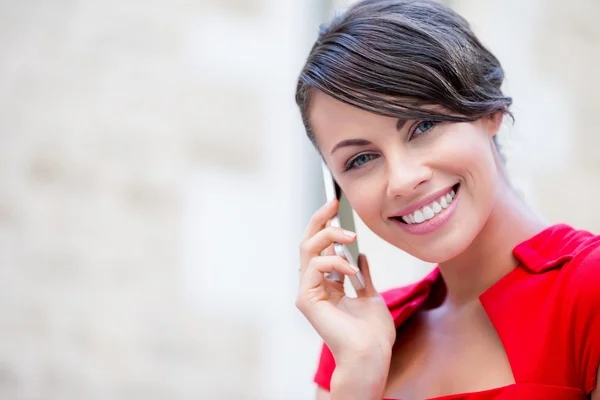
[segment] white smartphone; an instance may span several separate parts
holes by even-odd
[[[329,169],[324,161],[322,161],[322,169],[327,201],[331,201],[337,199],[340,203],[337,215],[330,220],[330,226],[338,227],[355,232],[355,229],[352,210],[347,200],[341,191],[340,187],[335,181]],[[346,259],[350,264],[358,267],[358,245],[356,241],[350,245],[347,245],[338,243],[334,243],[334,248],[337,255]],[[360,271],[355,275],[349,277],[352,284],[355,290],[365,289],[364,277]],[[342,275],[336,270],[329,274],[328,278],[333,280],[342,281]]]

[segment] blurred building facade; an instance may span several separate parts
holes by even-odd
[[[82,0],[51,2],[29,0],[0,3],[0,206],[0,399],[222,399],[299,400],[313,397],[311,379],[321,341],[294,307],[297,272],[297,245],[308,218],[323,201],[318,160],[305,137],[293,99],[296,78],[321,22],[345,2],[256,0],[152,1],[147,2]],[[529,1],[456,0],[447,2],[465,16],[507,69],[506,93],[514,97],[515,124],[505,126],[505,148],[513,181],[547,219],[600,232],[600,216],[592,205],[600,195],[595,116],[600,107],[598,75],[594,71],[600,43],[600,29],[594,20],[600,9],[594,0],[581,0],[569,8],[557,0]],[[376,285],[382,290],[415,280],[432,268],[383,243],[359,223],[359,241],[373,265]]]

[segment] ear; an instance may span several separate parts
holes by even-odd
[[[489,138],[492,139],[498,132],[501,126],[504,117],[504,113],[500,112],[496,112],[489,115],[484,118],[484,126]]]

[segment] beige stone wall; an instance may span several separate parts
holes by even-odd
[[[305,146],[293,103],[293,79],[309,41],[304,32],[312,13],[303,2],[255,1],[51,1],[0,2],[0,399],[302,399],[314,390],[308,384],[317,349],[317,339],[294,312],[293,295],[297,267],[294,246],[301,227],[282,200],[303,186],[283,177],[295,178],[288,166],[299,157],[288,153]],[[305,334],[294,342],[289,339],[296,329]]]
[[[594,19],[600,10],[600,5],[593,1],[581,1],[571,7],[560,1],[535,1],[525,2],[514,0],[504,2],[456,0],[450,3],[473,23],[475,30],[499,57],[506,69],[506,92],[513,97],[516,123],[505,130],[510,172],[515,182],[541,214],[552,222],[565,222],[580,228],[600,232],[600,213],[594,212],[594,204],[600,193],[600,165],[597,153],[600,143],[595,116],[600,110],[600,84],[595,65],[600,58],[600,27]]]
[[[294,81],[328,2],[261,0],[201,1],[27,1],[0,2],[0,399],[227,399],[296,400],[310,398],[314,389],[310,383],[320,340],[294,308],[298,240],[309,216],[322,200],[318,159],[305,139],[293,100]],[[595,114],[599,106],[594,68],[600,36],[593,17],[600,10],[593,0],[582,1],[567,9],[560,1],[464,1],[450,2],[466,15],[507,67],[507,91],[515,97],[516,125],[508,130],[511,174],[528,197],[551,221],[565,221],[600,232],[600,215],[591,208],[599,194]],[[359,226],[362,249],[369,254],[380,289],[417,279],[429,267],[393,249]]]

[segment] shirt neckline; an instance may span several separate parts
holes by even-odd
[[[577,230],[566,224],[556,224],[544,229],[530,238],[517,245],[513,250],[513,254],[519,261],[519,265],[505,275],[479,295],[480,301],[509,284],[516,271],[524,269],[529,273],[542,274],[561,265],[574,257],[581,245],[581,235],[594,236],[589,232]],[[391,312],[397,329],[401,325],[417,310],[430,300],[435,288],[443,284],[438,265],[420,281],[407,286],[390,290],[382,294]]]
[[[488,313],[486,306],[494,295],[510,284],[524,270],[532,274],[542,274],[559,266],[574,257],[577,251],[581,246],[581,235],[594,236],[590,233],[585,231],[579,231],[566,224],[557,224],[544,229],[530,238],[517,245],[513,250],[513,254],[519,261],[519,265],[505,275],[478,296]],[[382,293],[390,309],[396,328],[403,324],[419,309],[429,300],[434,293],[434,288],[441,283],[443,285],[439,268],[437,265],[426,277],[412,285]],[[521,383],[517,381],[510,384],[481,391],[445,395],[440,397],[429,398],[426,400],[454,400],[471,396],[493,394],[512,389]],[[386,294],[400,296],[390,302],[385,298]],[[396,290],[404,291],[399,293],[394,293]],[[400,399],[387,399],[383,400],[398,400]]]

